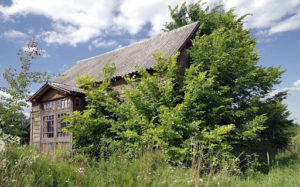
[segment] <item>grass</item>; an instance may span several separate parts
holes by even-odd
[[[300,186],[300,133],[294,139],[293,144],[286,150],[277,154],[267,174],[251,170],[239,175],[234,175],[225,171],[212,175],[197,176],[192,168],[185,168],[184,165],[178,166],[172,166],[165,161],[162,154],[159,152],[145,154],[138,159],[132,160],[125,159],[120,156],[113,156],[107,161],[99,161],[89,160],[83,155],[75,155],[71,156],[66,152],[60,151],[55,154],[55,158],[50,158],[40,154],[33,148],[28,146],[8,146],[6,151],[0,153],[0,186],[273,186]]]

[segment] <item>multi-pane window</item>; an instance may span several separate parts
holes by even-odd
[[[67,99],[61,99],[57,101],[57,105],[58,109],[70,108],[71,104],[71,99],[69,98],[65,98]]]
[[[44,116],[43,119],[43,138],[53,138],[54,136],[54,115],[50,115],[48,116]]]
[[[45,114],[42,119],[42,137],[45,138],[69,137],[70,137],[70,133],[66,133],[61,130],[69,123],[67,123],[63,122],[62,118],[68,114],[65,112],[72,111],[71,106],[71,98],[64,98],[54,101],[52,101],[43,103],[43,108],[45,112],[44,114]],[[80,99],[78,104],[78,102],[76,104],[80,106]],[[74,102],[76,101],[75,99]]]
[[[54,103],[52,102],[48,102],[43,104],[43,109],[47,111],[55,109],[54,108]]]
[[[62,117],[67,115],[69,114],[63,113],[62,114],[58,114],[57,118],[58,116],[57,122],[58,120],[57,127],[57,137],[64,137],[69,136],[69,133],[66,133],[61,130],[67,125],[69,124],[65,122],[63,122],[63,118]]]

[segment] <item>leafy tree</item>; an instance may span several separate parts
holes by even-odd
[[[14,68],[5,69],[3,76],[8,86],[2,86],[1,88],[7,96],[1,96],[0,101],[0,129],[2,129],[3,133],[8,134],[14,136],[24,136],[24,141],[29,134],[28,124],[28,120],[24,113],[24,109],[29,107],[26,101],[30,96],[29,87],[34,83],[41,83],[51,78],[47,73],[35,72],[30,71],[31,61],[41,55],[43,51],[42,49],[38,47],[38,43],[33,39],[27,43],[27,45],[24,49],[20,49],[18,53],[19,59],[21,63],[19,70]]]
[[[163,31],[169,31],[197,21],[198,21],[202,24],[201,34],[209,35],[215,30],[219,28],[229,29],[243,24],[243,19],[250,14],[248,14],[238,17],[234,14],[234,10],[233,8],[226,12],[221,9],[222,5],[215,6],[214,8],[210,9],[210,7],[206,5],[200,0],[196,3],[187,5],[184,2],[181,6],[177,5],[173,8],[169,6],[171,17],[173,21],[165,24],[165,28],[163,28]]]
[[[243,27],[243,16],[239,18],[234,15],[232,10],[225,12],[221,10],[219,6],[211,10],[207,8],[203,10],[200,2],[188,6],[184,3],[179,10],[178,6],[171,10],[173,22],[166,24],[166,30],[171,30],[194,21],[200,21],[201,25],[198,34],[192,42],[192,46],[188,51],[190,55],[190,65],[183,76],[178,75],[177,58],[179,54],[167,58],[161,53],[154,55],[157,63],[152,72],[137,67],[138,73],[134,76],[124,76],[128,86],[124,86],[125,98],[121,98],[111,85],[111,79],[116,67],[107,65],[103,70],[105,75],[102,84],[96,86],[93,78],[88,76],[79,77],[78,86],[82,87],[86,96],[87,108],[82,112],[75,112],[72,116],[66,117],[66,121],[71,123],[67,130],[73,133],[74,147],[97,156],[110,154],[116,150],[122,150],[131,158],[146,150],[161,149],[171,163],[179,163],[184,161],[189,164],[194,160],[198,160],[204,157],[202,165],[217,168],[227,168],[232,167],[231,163],[236,163],[245,146],[263,139],[270,141],[275,145],[286,145],[289,139],[287,133],[282,133],[294,124],[287,119],[289,113],[281,102],[287,93],[280,93],[272,97],[268,95],[272,90],[274,85],[280,83],[280,76],[285,72],[276,67],[268,67],[258,66],[259,57],[258,52],[254,51],[256,43],[250,32]]]
[[[287,92],[282,92],[270,97],[268,93],[272,92],[273,85],[280,83],[281,75],[285,72],[276,67],[265,68],[257,65],[259,58],[258,52],[254,50],[256,43],[255,39],[250,35],[250,31],[243,27],[243,20],[248,14],[238,17],[233,13],[235,9],[231,9],[227,12],[221,9],[222,5],[217,6],[211,9],[207,5],[205,9],[201,0],[196,3],[188,5],[184,3],[179,7],[178,5],[173,8],[169,7],[173,21],[165,25],[165,31],[169,31],[193,22],[199,21],[201,25],[199,36],[194,41],[190,54],[192,57],[192,64],[200,62],[201,71],[208,71],[211,76],[216,78],[216,90],[226,86],[229,90],[224,96],[231,100],[231,108],[222,118],[222,120],[241,125],[245,123],[254,116],[265,118],[264,129],[259,134],[258,138],[261,140],[269,141],[274,148],[282,148],[286,146],[294,133],[290,130],[295,124],[293,121],[288,119],[290,113],[282,102],[287,97]],[[214,32],[218,31],[223,33],[222,37],[218,37]]]

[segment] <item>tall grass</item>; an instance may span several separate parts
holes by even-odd
[[[61,155],[51,159],[45,156],[39,154],[34,150],[27,146],[9,146],[4,153],[1,153],[0,160],[2,160],[0,168],[0,186],[159,186],[163,185],[170,186],[179,186],[193,184],[191,169],[187,169],[182,166],[173,167],[167,163],[159,152],[153,153],[147,153],[135,160],[128,160],[118,156],[113,156],[108,160],[95,161],[93,160],[87,160],[83,155],[77,155],[69,158]]]
[[[160,152],[147,152],[137,159],[129,160],[117,155],[112,156],[110,159],[97,161],[88,158],[84,155],[72,155],[68,152],[60,151],[56,152],[55,156],[51,158],[38,153],[34,148],[27,146],[8,146],[5,151],[0,153],[0,186],[300,186],[300,134],[294,138],[293,144],[286,150],[276,155],[275,160],[270,167],[269,171],[266,175],[257,171],[249,170],[242,174],[234,174],[225,170],[221,170],[217,172],[209,172],[209,174],[202,174],[199,171],[199,162],[196,162],[191,168],[187,168],[183,165],[173,166],[167,163]]]

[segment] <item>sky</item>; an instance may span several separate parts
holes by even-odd
[[[183,0],[89,0],[0,0],[0,74],[5,68],[18,67],[20,63],[17,54],[19,49],[24,47],[30,39],[35,38],[44,51],[43,56],[33,62],[32,70],[53,73],[62,73],[74,65],[76,61],[98,55],[162,33],[163,25],[170,20],[168,5],[173,7],[177,4],[182,4]],[[286,71],[282,78],[282,82],[274,87],[275,91],[289,90],[289,96],[285,102],[291,112],[291,117],[300,123],[300,0],[290,0],[286,1],[276,0],[206,0],[206,5],[212,7],[218,4],[222,4],[225,11],[234,8],[236,14],[243,15],[249,13],[253,15],[246,18],[245,27],[251,30],[252,35],[257,39],[258,44],[256,48],[260,53],[259,65],[267,66],[279,66]],[[40,85],[36,85],[31,88],[32,92],[36,92]],[[4,80],[0,77],[0,85],[5,85]],[[187,0],[191,4],[194,0]]]

